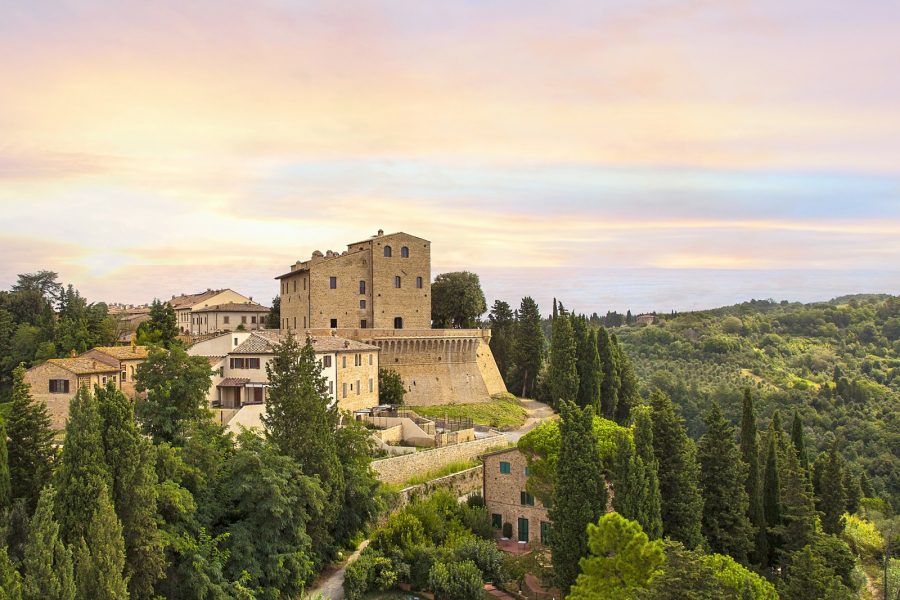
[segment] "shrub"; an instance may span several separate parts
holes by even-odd
[[[502,527],[502,531],[503,537],[507,538],[511,538],[512,536],[512,526],[510,522],[505,522]]]
[[[466,501],[468,507],[473,508],[479,508],[485,506],[485,502],[483,496],[480,492],[476,492],[469,496]]]
[[[414,516],[405,511],[395,514],[390,517],[384,527],[376,531],[372,538],[372,547],[377,550],[386,553],[394,551],[406,558],[411,558],[414,549],[426,541],[426,535],[421,522]]]
[[[429,574],[429,585],[435,595],[435,600],[481,600],[484,596],[484,590],[481,573],[475,563],[467,560],[462,562],[438,563],[434,564]]]
[[[461,516],[463,525],[472,531],[475,535],[485,539],[492,539],[494,534],[494,530],[491,523],[490,515],[486,509],[482,507],[465,507],[462,512]]]
[[[498,583],[502,583],[505,577],[503,565],[504,554],[493,541],[471,537],[462,542],[456,549],[456,557],[462,561],[472,561],[478,568],[485,579]]]
[[[347,567],[343,586],[347,600],[359,600],[367,591],[385,591],[393,587],[397,581],[397,575],[392,561],[385,557],[378,551],[366,549],[356,561]]]

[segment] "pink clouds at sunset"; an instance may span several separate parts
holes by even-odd
[[[530,269],[608,269],[618,273],[578,292],[585,310],[651,302],[623,279],[640,270],[692,272],[684,287],[652,301],[686,307],[741,300],[750,292],[795,298],[852,291],[896,291],[900,281],[900,78],[894,62],[900,51],[896,28],[900,9],[886,2],[846,3],[710,1],[570,2],[92,2],[84,1],[3,3],[0,7],[0,198],[2,209],[0,282],[6,288],[19,272],[51,267],[93,299],[133,301],[222,285],[270,298],[275,292],[274,275],[298,258],[384,230],[404,230],[434,241],[434,269],[466,268],[483,273],[486,292],[511,300],[536,290],[523,287]],[[771,274],[773,270],[823,274],[814,285]],[[724,271],[752,281],[745,293],[722,284]],[[861,272],[873,273],[868,289],[857,289]]]

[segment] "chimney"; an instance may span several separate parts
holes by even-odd
[[[384,235],[384,233],[383,229],[379,229],[377,232],[377,236],[379,236],[379,237]]]

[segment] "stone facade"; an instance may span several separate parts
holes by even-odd
[[[501,434],[472,441],[384,459],[372,461],[372,467],[381,481],[392,484],[402,484],[414,476],[439,469],[451,463],[475,459],[487,451],[508,445],[507,438]]]
[[[516,447],[483,455],[483,491],[486,507],[496,529],[501,529],[503,523],[510,523],[512,527],[511,539],[532,544],[544,544],[550,525],[550,520],[547,509],[540,500],[529,495],[526,490],[527,476],[527,458]]]
[[[146,346],[138,346],[134,344],[128,346],[96,347],[81,355],[81,357],[92,359],[117,368],[119,372],[119,387],[128,397],[132,398],[136,395],[135,383],[137,367],[147,358],[148,350]]]
[[[80,387],[87,387],[92,390],[95,385],[105,385],[109,380],[118,381],[119,375],[118,368],[93,359],[77,357],[61,359],[51,359],[44,363],[33,367],[26,372],[24,381],[31,386],[31,392],[34,399],[46,403],[51,420],[52,429],[59,430],[64,428],[68,415],[70,403]]]
[[[350,244],[345,252],[314,252],[309,260],[295,263],[289,272],[279,276],[281,300],[281,327],[287,329],[330,328],[399,328],[429,328],[431,323],[430,272],[430,242],[403,232],[385,235],[380,232],[368,240]]]
[[[209,289],[204,292],[174,296],[168,301],[176,313],[176,323],[181,334],[199,335],[203,331],[210,331],[215,322],[210,322],[211,315],[197,312],[209,307],[227,304],[243,304],[252,303],[252,299],[244,296],[230,289],[215,290]]]
[[[243,330],[257,330],[265,328],[270,309],[255,302],[245,303],[228,303],[209,306],[194,311],[191,318],[193,322],[192,335],[204,335],[212,333],[233,331],[239,328]]]

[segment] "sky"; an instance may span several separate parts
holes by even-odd
[[[900,278],[900,3],[883,1],[733,0],[388,1],[196,0],[189,2],[0,0],[0,289],[13,284],[17,273],[51,268],[93,301],[138,303],[209,288],[230,287],[267,304],[277,292],[276,276],[315,250],[338,250],[379,230],[408,232],[432,240],[432,273],[467,269],[479,274],[489,302],[534,296],[546,311],[554,295],[581,312],[690,310],[761,298],[814,301],[854,292],[899,293]]]

